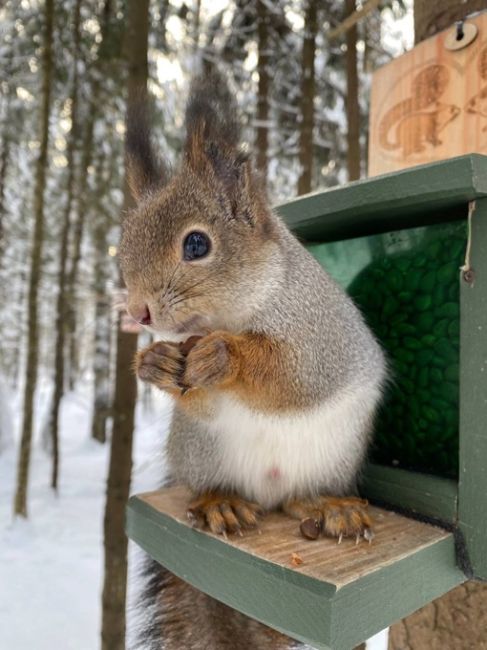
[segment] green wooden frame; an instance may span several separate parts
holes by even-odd
[[[323,650],[349,650],[357,644],[463,582],[465,577],[455,564],[455,547],[453,535],[447,533],[441,540],[338,589],[334,584],[317,580],[297,572],[293,568],[275,564],[249,554],[215,536],[196,530],[156,510],[139,497],[132,497],[129,502],[126,527],[128,536],[142,547],[149,555],[168,569],[200,590],[253,618],[297,639]]]
[[[473,273],[465,278],[459,269],[460,293],[460,350],[459,481],[455,481],[390,467],[370,465],[364,471],[363,492],[371,499],[443,521],[461,531],[474,576],[487,580],[487,328],[487,156],[470,155],[358,182],[303,197],[278,206],[277,210],[304,242],[330,241],[448,221],[467,219],[469,202],[476,201],[476,208],[471,219],[470,256]],[[314,581],[284,567],[267,563],[213,537],[196,531],[155,510],[138,498],[133,496],[127,509],[127,534],[154,558],[191,584],[243,612],[299,639],[321,648],[345,650],[462,582],[466,577],[456,563],[454,535],[450,534],[434,544],[337,590],[330,583]]]
[[[487,198],[476,199],[476,205],[471,218],[471,263],[473,275],[470,282],[462,276],[460,295],[460,436],[459,495],[458,519],[460,528],[464,535],[469,558],[475,576],[487,580],[487,358]]]
[[[286,222],[301,239],[308,242],[329,241],[467,218],[469,202],[476,201],[476,208],[472,217],[471,246],[471,261],[475,276],[473,284],[461,278],[460,317],[460,411],[459,415],[460,465],[459,482],[419,473],[373,465],[366,468],[363,483],[365,496],[459,526],[465,538],[466,547],[475,577],[487,580],[487,416],[487,260],[487,156],[472,154],[352,183],[347,186],[307,195],[281,205],[277,209]],[[485,332],[485,344],[482,337],[481,332]]]
[[[458,515],[458,486],[455,481],[417,472],[413,472],[402,469],[371,464],[366,467],[362,483],[362,492],[372,501],[394,506],[448,523],[455,523]]]
[[[358,181],[342,186],[306,195],[277,206],[277,210],[289,226],[301,239],[320,242],[348,238],[458,219],[462,209],[466,212],[468,201],[487,197],[487,156],[473,154],[435,163]]]

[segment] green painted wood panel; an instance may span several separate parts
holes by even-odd
[[[194,530],[159,512],[135,496],[128,505],[126,526],[128,535],[155,559],[177,575],[197,588],[238,610],[298,640],[324,650],[350,650],[353,646],[464,581],[464,576],[456,566],[453,536],[449,535],[409,556],[386,566],[340,589],[336,589],[335,585],[317,580],[289,568],[271,563],[245,552],[213,536]]]
[[[407,471],[400,469],[370,464],[365,468],[361,486],[361,494],[374,501],[401,508],[443,521],[456,523],[458,502],[458,486],[456,481],[420,473]]]
[[[332,605],[332,624],[330,645],[333,650],[350,650],[379,631],[410,614],[465,581],[465,576],[455,565],[455,553],[453,535],[449,538],[425,549],[418,554],[397,562],[339,591]]]
[[[277,206],[277,210],[298,236],[309,241],[330,241],[433,223],[439,223],[458,218],[458,207],[466,207],[468,201],[487,196],[487,156],[472,154],[355,182],[339,187],[306,195]]]
[[[475,280],[471,283],[461,280],[461,336],[460,375],[460,456],[459,487],[459,523],[465,538],[474,573],[478,578],[487,579],[487,199],[477,200],[475,212],[472,217],[471,248],[471,262]]]

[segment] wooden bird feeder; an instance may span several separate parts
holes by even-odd
[[[127,510],[127,534],[151,556],[185,581],[241,612],[314,647],[347,650],[471,577],[487,578],[487,157],[474,154],[381,176],[299,198],[277,207],[283,218],[314,255],[356,300],[387,352],[395,379],[378,416],[371,463],[366,470],[361,493],[383,507],[372,509],[376,535],[372,544],[330,540],[306,541],[299,536],[297,522],[277,513],[264,518],[260,530],[227,540],[190,528],[184,514],[189,495],[180,487],[132,497]],[[420,521],[393,512],[394,507],[424,519]]]

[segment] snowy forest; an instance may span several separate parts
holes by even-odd
[[[227,76],[239,103],[246,143],[274,205],[300,194],[367,176],[368,91],[372,71],[413,46],[412,1],[306,0],[4,0],[0,2],[0,396],[0,649],[6,650],[124,649],[137,587],[138,552],[128,546],[123,529],[124,506],[130,492],[158,488],[164,476],[162,449],[170,408],[170,402],[147,386],[137,386],[131,363],[135,349],[149,342],[147,333],[139,334],[125,320],[117,254],[121,222],[129,204],[125,183],[124,144],[126,108],[138,87],[147,88],[153,120],[153,136],[162,156],[174,165],[184,142],[183,115],[191,75],[216,67]],[[342,29],[345,19],[362,13],[350,29]]]

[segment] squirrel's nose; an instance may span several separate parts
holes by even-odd
[[[136,309],[130,309],[130,313],[134,320],[141,324],[147,326],[151,324],[151,316],[150,311],[148,305],[145,305]]]

